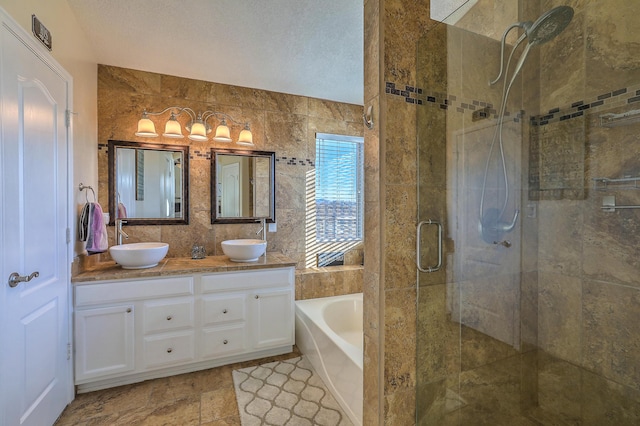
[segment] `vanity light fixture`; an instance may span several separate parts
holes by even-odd
[[[238,124],[244,124],[244,128],[240,133],[237,143],[243,145],[253,145],[252,135],[250,129],[249,123],[242,123],[237,121],[232,117],[224,113],[208,110],[201,113],[197,113],[189,107],[169,107],[159,112],[149,112],[144,110],[141,118],[138,122],[138,127],[135,135],[141,137],[157,137],[158,134],[155,129],[155,125],[149,116],[159,116],[171,111],[170,117],[165,124],[165,130],[162,136],[169,138],[184,138],[181,126],[177,118],[179,115],[185,114],[189,116],[189,123],[184,127],[189,133],[188,138],[194,141],[204,142],[209,140],[208,134],[212,132],[212,127],[207,121],[214,117],[219,119],[220,123],[216,128],[215,135],[212,140],[218,142],[227,143],[232,142],[230,134],[230,130],[227,124],[227,119],[232,122]]]

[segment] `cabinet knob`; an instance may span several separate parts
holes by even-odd
[[[253,296],[256,298],[254,299],[259,299],[259,296],[257,295]]]
[[[226,314],[228,312],[227,309],[224,309],[223,312],[223,314]]]
[[[228,344],[228,340],[225,339],[223,342],[224,345]]]
[[[174,350],[172,348],[168,348],[167,351],[167,353],[170,353]]]
[[[172,316],[170,315],[168,316],[167,317],[166,319],[169,321],[172,320]]]
[[[133,312],[132,311],[132,309],[131,308],[127,308],[126,312],[129,313]]]

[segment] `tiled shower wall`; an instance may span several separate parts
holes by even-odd
[[[600,115],[640,110],[640,60],[635,53],[640,42],[640,35],[635,17],[640,11],[639,3],[620,0],[595,2],[570,2],[576,13],[570,31],[559,45],[560,52],[542,48],[540,58],[540,93],[542,119],[536,129],[539,135],[562,132],[582,134],[579,140],[581,151],[569,157],[563,153],[575,151],[576,142],[569,136],[565,146],[548,143],[540,136],[541,159],[564,157],[562,171],[582,170],[582,182],[578,188],[567,178],[562,192],[555,185],[558,181],[540,181],[538,211],[539,247],[539,347],[557,360],[542,364],[540,386],[547,396],[542,402],[566,419],[591,424],[636,424],[640,419],[640,332],[635,325],[640,319],[640,268],[638,242],[640,235],[640,209],[628,209],[606,212],[601,209],[604,196],[615,196],[617,205],[639,205],[638,190],[624,182],[604,188],[595,182],[596,178],[640,177],[640,143],[638,123],[611,128],[600,126]],[[541,2],[544,10],[563,3],[557,0]]]
[[[599,115],[640,109],[640,62],[629,50],[640,42],[638,31],[631,31],[638,4],[621,0],[599,2],[551,1],[529,2],[507,1],[481,1],[477,4],[488,12],[459,23],[459,27],[493,38],[492,53],[505,27],[522,16],[535,19],[541,12],[568,2],[577,14],[558,42],[533,51],[523,72],[524,90],[512,93],[509,105],[527,105],[527,111],[510,109],[509,119],[516,123],[527,120],[518,138],[522,144],[519,189],[526,218],[522,215],[522,275],[515,313],[518,317],[522,357],[468,328],[447,337],[447,328],[437,330],[440,315],[446,315],[444,287],[428,286],[426,299],[437,300],[422,313],[422,321],[435,327],[426,344],[433,352],[451,350],[440,362],[450,356],[468,360],[479,359],[473,352],[455,353],[486,345],[485,362],[502,358],[514,360],[513,371],[529,373],[514,380],[522,386],[523,403],[539,406],[563,422],[634,424],[640,417],[640,335],[634,326],[640,319],[637,251],[638,210],[619,210],[612,214],[600,210],[603,195],[615,195],[617,204],[640,205],[638,191],[611,187],[607,193],[594,189],[594,178],[640,176],[638,125],[607,129],[599,125]],[[426,35],[440,37],[429,22],[429,2],[366,0],[365,5],[365,107],[370,104],[379,109],[378,125],[364,137],[379,148],[370,152],[369,176],[372,182],[379,176],[379,188],[372,188],[366,201],[371,215],[368,228],[380,242],[367,241],[367,256],[379,256],[379,263],[366,263],[365,308],[365,424],[414,424],[416,375],[434,372],[414,369],[417,362],[424,368],[424,359],[415,359],[415,232],[417,195],[415,137],[438,137],[438,125],[460,128],[471,123],[474,112],[494,119],[500,99],[492,98],[495,92],[465,97],[477,80],[487,87],[483,69],[479,80],[478,68],[488,64],[496,71],[498,64],[479,47],[447,58],[446,39],[430,53],[433,61],[445,62],[444,73],[428,75],[433,86],[416,81],[416,41]],[[415,133],[416,108],[442,109],[442,121],[420,136]],[[421,165],[436,169],[445,163],[432,162]],[[450,338],[455,347],[437,347]],[[538,359],[528,356],[535,348],[540,349]],[[448,87],[449,82],[459,82],[462,86]],[[459,61],[447,68],[446,60]],[[461,367],[472,370],[472,362]]]
[[[184,78],[103,65],[98,66],[98,138],[99,200],[105,211],[108,205],[108,167],[107,140],[132,141],[163,144],[190,145],[190,177],[189,181],[190,213],[190,225],[152,226],[128,226],[129,242],[146,241],[162,241],[170,244],[168,257],[190,256],[192,244],[196,243],[205,245],[208,255],[222,255],[220,241],[237,238],[254,238],[260,224],[210,224],[210,151],[211,147],[241,149],[245,148],[239,145],[163,138],[140,138],[134,135],[142,110],[159,111],[171,106],[189,107],[196,111],[213,110],[226,113],[241,122],[250,121],[255,146],[251,149],[276,152],[276,210],[277,232],[267,234],[268,250],[281,252],[297,262],[297,295],[304,298],[356,292],[362,289],[362,271],[356,268],[305,270],[306,183],[315,163],[315,132],[363,136],[362,106]],[[362,257],[361,248],[346,257],[359,264]],[[160,133],[168,116],[163,116],[153,122]],[[241,128],[230,123],[232,137],[237,137]],[[109,228],[109,237],[113,245],[113,229]]]
[[[407,0],[365,0],[365,108],[372,104],[377,125],[365,132],[366,190],[365,246],[364,323],[365,360],[364,367],[364,425],[385,424],[402,425],[415,423],[415,284],[416,159],[415,106],[384,95],[384,81],[400,80],[415,83],[416,60],[415,43],[429,25],[429,2],[418,2]]]

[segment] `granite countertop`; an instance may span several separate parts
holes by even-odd
[[[144,269],[124,269],[113,261],[100,263],[72,277],[71,282],[77,284],[108,280],[157,277],[198,273],[204,273],[273,268],[295,266],[296,264],[293,260],[278,252],[267,252],[265,256],[260,257],[258,261],[242,263],[230,261],[227,256],[208,256],[203,259],[192,259],[187,257],[165,258],[156,267]]]

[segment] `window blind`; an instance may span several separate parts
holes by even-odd
[[[316,138],[316,183],[315,190],[316,212],[316,242],[338,242],[362,240],[363,228],[363,217],[364,153],[363,137],[348,136],[317,133]]]

